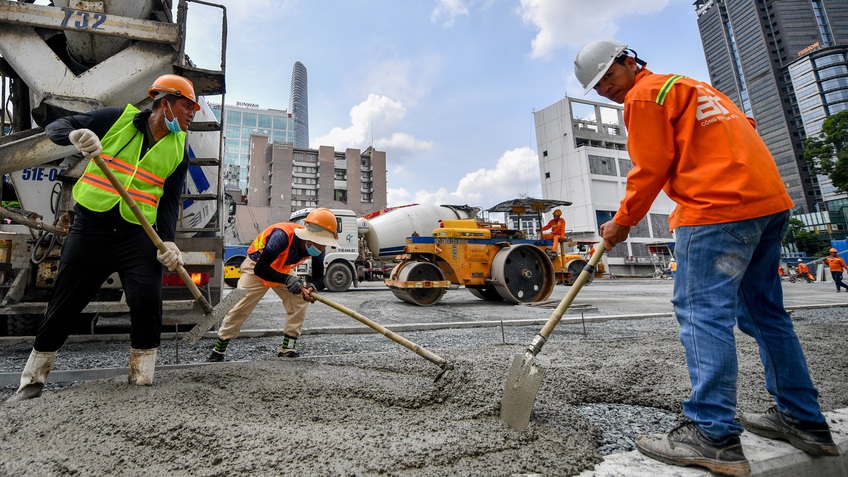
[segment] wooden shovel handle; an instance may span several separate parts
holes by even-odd
[[[528,352],[535,356],[539,351],[544,343],[557,325],[583,286],[588,280],[591,274],[593,273],[605,250],[606,242],[602,240],[597,246],[597,248],[585,267],[580,273],[571,286],[565,297],[560,302],[542,329]],[[543,338],[538,341],[538,337]]]
[[[411,350],[440,367],[444,368],[450,367],[445,359],[439,356],[409,340],[389,330],[383,326],[371,320],[357,312],[347,307],[322,296],[315,292],[311,292],[311,297],[357,320],[393,341]]]
[[[138,221],[160,252],[165,253],[169,250],[165,245],[144,215],[139,209],[137,204],[107,165],[100,154],[92,156],[92,158],[131,210]],[[206,314],[212,313],[213,308],[201,293],[199,289],[183,266],[178,264],[176,269],[183,281],[189,289],[195,299],[201,306]]]

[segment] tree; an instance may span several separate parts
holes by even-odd
[[[790,223],[785,237],[783,241],[784,247],[789,248],[790,244],[794,245],[794,249],[807,255],[814,256],[822,249],[824,242],[822,242],[818,235],[805,229],[802,221],[796,218],[790,218]]]
[[[848,192],[848,110],[844,110],[825,119],[822,126],[822,133],[817,137],[808,138],[805,143],[804,159],[808,162],[813,173],[829,176],[835,188],[842,193]]]

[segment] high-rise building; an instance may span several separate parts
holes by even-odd
[[[260,109],[258,103],[236,102],[235,105],[226,105],[224,118],[222,122],[224,130],[224,185],[226,189],[239,189],[242,195],[246,195],[248,184],[249,144],[251,135],[262,135],[268,137],[269,141],[276,143],[293,143],[295,134],[295,126],[292,114],[285,110],[267,109]],[[221,121],[220,113],[221,109],[220,103],[210,105],[218,120]]]
[[[289,109],[292,113],[294,117],[294,125],[295,131],[294,146],[300,148],[309,148],[309,130],[308,107],[308,79],[306,67],[300,62],[296,61],[293,67],[290,88],[290,100]]]
[[[848,43],[848,3],[844,0],[696,0],[694,4],[698,17],[698,25],[712,85],[739,105],[744,112],[756,120],[758,131],[773,155],[790,196],[796,204],[795,213],[800,214],[827,209],[825,201],[833,197],[810,170],[803,158],[804,140],[819,133],[823,118],[846,108],[848,100],[848,76],[845,47]]]

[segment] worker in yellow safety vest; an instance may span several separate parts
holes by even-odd
[[[189,165],[185,132],[199,107],[192,82],[174,74],[165,74],[156,79],[146,93],[152,101],[151,109],[141,110],[130,104],[123,108],[110,107],[57,119],[45,127],[46,136],[57,145],[74,145],[85,158],[99,155],[137,203],[140,210],[157,231],[168,251],[160,253],[132,212],[93,160],[88,163],[83,174],[73,188],[74,218],[63,247],[56,282],[29,358],[21,375],[20,387],[10,400],[29,399],[40,395],[59,348],[65,343],[73,327],[80,322],[83,310],[111,274],[118,272],[130,313],[131,324],[130,341],[129,384],[152,385],[162,320],[161,290],[163,266],[173,271],[182,261],[181,253],[174,242],[182,188]]]

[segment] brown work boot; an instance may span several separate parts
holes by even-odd
[[[735,476],[742,476],[750,474],[750,466],[744,455],[739,436],[728,436],[718,443],[704,436],[693,422],[689,421],[679,426],[666,435],[661,434],[641,435],[636,438],[636,446],[639,451],[649,457],[665,463],[680,466],[702,466],[717,474]]]
[[[824,456],[839,456],[839,450],[833,440],[829,427],[827,423],[814,423],[794,420],[778,411],[776,405],[761,414],[752,414],[746,415],[740,412],[739,417],[741,423],[749,432],[768,438],[785,440],[795,447],[811,455]]]

